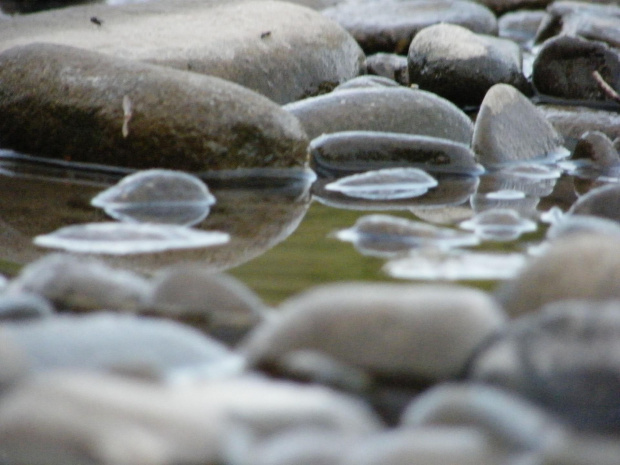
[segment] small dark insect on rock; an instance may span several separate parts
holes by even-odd
[[[267,38],[271,36],[271,31],[266,31],[261,33],[260,38],[263,39]]]
[[[90,18],[90,22],[98,26],[102,26],[103,22],[104,21],[95,16],[93,16]]]

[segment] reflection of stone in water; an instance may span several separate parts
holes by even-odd
[[[391,168],[387,169],[376,170],[344,177],[325,185],[325,189],[342,193],[349,197],[371,200],[391,200],[413,198],[424,195],[429,189],[438,186],[437,180],[422,170],[415,168]]]
[[[438,182],[438,186],[430,190],[423,196],[411,199],[389,200],[371,200],[351,198],[339,192],[327,190],[325,186],[333,180],[327,179],[318,179],[312,186],[313,197],[323,204],[331,207],[352,210],[405,210],[415,207],[440,208],[449,205],[460,205],[467,201],[471,195],[475,192],[480,178],[472,176],[444,175],[439,174],[435,176]]]
[[[40,246],[65,250],[71,252],[96,254],[125,255],[152,253],[178,249],[190,249],[207,247],[224,244],[230,240],[230,236],[226,233],[215,231],[204,231],[175,225],[163,224],[103,223],[87,223],[87,224],[68,226],[48,234],[35,237],[34,243]]]
[[[105,261],[114,266],[150,273],[160,268],[182,261],[197,262],[210,269],[227,269],[253,259],[283,240],[293,232],[305,214],[310,202],[309,190],[313,177],[307,172],[297,170],[253,171],[252,169],[228,176],[224,172],[218,173],[219,180],[208,178],[206,172],[199,175],[206,179],[218,200],[207,219],[201,223],[200,229],[227,232],[231,237],[230,242],[216,247],[173,251],[135,256],[106,256]],[[29,167],[20,165],[20,170],[10,169],[3,163],[4,175],[0,175],[0,195],[3,199],[3,208],[0,217],[0,258],[10,263],[25,264],[41,257],[47,251],[33,245],[32,239],[68,225],[106,221],[106,214],[90,205],[90,201],[101,189],[117,182],[126,172],[113,176],[109,174],[87,173],[82,170],[71,170],[67,167],[53,169],[45,166]],[[46,171],[55,175],[45,177]],[[29,175],[36,169],[36,176]]]
[[[526,232],[531,232],[536,230],[537,226],[534,221],[521,217],[517,211],[509,209],[491,209],[478,214],[472,218],[461,223],[461,228],[474,231],[481,239],[499,241],[510,241],[516,239]]]
[[[526,195],[532,197],[543,197],[549,195],[552,191],[561,173],[557,169],[538,164],[535,169],[532,165],[515,165],[503,168],[498,171],[484,175],[481,180],[478,192],[485,193],[506,190],[521,191]]]
[[[211,206],[216,202],[203,181],[191,174],[177,171],[158,169],[138,171],[124,178],[118,183],[95,196],[90,203],[94,206],[100,207],[111,217],[122,221],[137,222],[147,222],[186,225],[193,225],[199,223],[208,215]]]
[[[467,252],[456,252],[440,254],[422,251],[409,257],[388,262],[384,267],[384,271],[393,278],[416,280],[494,280],[509,279],[515,276],[525,263],[526,259],[522,254],[502,254]]]
[[[481,212],[492,209],[511,209],[516,211],[523,216],[531,216],[536,210],[537,205],[540,201],[540,197],[531,197],[527,196],[519,198],[507,199],[506,198],[502,199],[489,198],[486,193],[477,193],[479,194],[472,195],[470,201],[472,207],[475,212]]]
[[[334,236],[341,240],[352,242],[359,251],[365,255],[381,257],[391,257],[404,254],[413,249],[423,247],[435,247],[441,249],[448,249],[454,247],[477,245],[479,242],[475,235],[447,228],[442,228],[424,223],[393,216],[376,214],[365,216],[359,219],[352,228],[339,231]]]

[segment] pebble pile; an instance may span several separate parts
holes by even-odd
[[[162,231],[192,231],[219,202],[195,174],[216,170],[312,168],[318,176],[311,189],[315,199],[329,206],[362,210],[410,210],[434,225],[383,214],[368,215],[335,235],[365,254],[387,259],[386,272],[412,279],[428,265],[443,281],[459,280],[475,255],[458,252],[484,241],[509,242],[550,222],[542,244],[528,256],[478,256],[477,279],[507,278],[491,292],[459,284],[343,282],[315,286],[272,308],[233,276],[182,260],[147,276],[82,253],[48,253],[0,282],[0,465],[618,465],[620,458],[620,152],[620,7],[616,3],[537,0],[295,0],[155,0],[115,5],[92,3],[36,13],[24,1],[22,15],[11,16],[20,2],[0,1],[0,148],[57,162],[94,163],[139,171],[93,199],[93,204],[122,224],[129,238],[144,243],[154,221]],[[587,186],[566,186],[562,172],[580,177]],[[222,243],[239,244],[237,234],[214,232]],[[560,210],[544,207],[549,198],[568,199]]]

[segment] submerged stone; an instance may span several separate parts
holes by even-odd
[[[324,189],[340,192],[350,197],[372,200],[386,200],[410,198],[418,197],[425,194],[430,189],[438,185],[437,180],[424,171],[416,168],[387,168],[380,170],[370,171],[341,178],[326,185]]]
[[[101,192],[90,201],[92,205],[103,209],[109,216],[122,221],[176,224],[188,226],[196,224],[207,217],[211,205],[215,204],[215,198],[209,191],[205,183],[195,176],[186,173],[169,170],[160,170],[154,169],[135,173],[124,178],[116,185]]]
[[[177,225],[146,223],[141,224],[131,223],[119,223],[107,222],[105,223],[90,223],[63,227],[52,233],[35,237],[33,242],[39,246],[59,249],[72,252],[91,254],[129,255],[160,252],[168,250],[181,249],[191,249],[222,245],[230,240],[230,235],[224,232],[199,230]]]
[[[520,237],[523,233],[535,231],[538,227],[534,221],[521,217],[517,211],[510,209],[489,209],[477,214],[472,218],[461,223],[460,228],[474,231],[482,240],[507,241],[511,241]]]
[[[475,235],[461,232],[448,228],[437,227],[426,223],[388,215],[375,214],[359,218],[353,227],[339,231],[335,236],[340,240],[352,242],[360,252],[366,255],[388,257],[405,253],[413,249],[426,247],[431,248],[446,249],[465,246],[477,245],[479,241]]]
[[[476,122],[472,145],[478,159],[485,167],[541,159],[554,160],[568,155],[567,151],[562,146],[563,139],[533,104],[515,88],[506,84],[495,84],[487,93],[482,103]]]
[[[458,24],[477,32],[493,34],[497,32],[497,22],[495,16],[485,7],[476,3],[456,0],[425,0],[412,2],[393,0],[348,2],[323,10],[323,14],[337,21],[354,36],[367,54],[379,52],[405,53],[413,37],[425,27],[442,22]]]
[[[341,91],[306,99],[282,107],[298,118],[311,140],[323,134],[345,131],[376,131],[423,135],[447,139],[469,145],[473,134],[473,125],[467,115],[452,103],[430,92],[400,87],[402,88],[366,88]]]
[[[421,89],[433,92],[461,106],[479,105],[487,92],[493,85],[500,83],[510,84],[526,92],[527,84],[521,68],[521,52],[518,45],[509,40],[487,35],[476,34],[465,28],[454,24],[439,24],[422,29],[412,41],[408,53],[409,80],[417,84]]]
[[[0,138],[4,146],[28,154],[81,162],[112,165],[141,169],[166,168],[190,171],[268,167],[272,168],[304,167],[307,157],[307,139],[298,122],[272,101],[245,88],[224,80],[113,57],[77,48],[51,44],[32,44],[7,50],[0,54],[0,114]]]
[[[515,253],[510,254],[458,251],[451,251],[443,253],[437,253],[433,251],[426,252],[422,250],[411,254],[407,257],[389,261],[384,267],[384,271],[393,278],[416,280],[460,281],[467,280],[476,281],[512,279],[525,265],[526,259],[523,255]]]
[[[91,5],[13,18],[9,26],[0,29],[0,50],[36,42],[54,43],[77,47],[119,58],[150,63],[217,77],[249,88],[280,104],[322,93],[359,74],[364,65],[364,54],[353,38],[337,24],[315,11],[288,2],[272,1],[230,1],[161,0],[156,2],[133,2],[129,5]],[[88,20],[93,16],[103,19],[103,25],[99,28]]]
[[[366,131],[345,131],[328,134],[315,138],[310,145],[311,164],[319,174],[332,175],[392,167],[412,167],[421,169],[430,173],[448,173],[474,175],[482,173],[484,169],[475,160],[475,156],[467,144],[436,137],[386,132]]]

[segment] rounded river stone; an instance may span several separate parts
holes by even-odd
[[[457,0],[425,0],[411,1],[389,0],[347,2],[324,10],[323,14],[337,21],[354,36],[367,54],[380,52],[397,53],[401,54],[406,52],[413,37],[422,29],[430,25],[445,22],[461,25],[476,32],[492,34],[497,33],[497,21],[493,13],[483,6],[473,2]]]
[[[409,85],[407,57],[400,55],[380,52],[367,57],[366,64],[367,74],[383,76],[392,79],[402,85]]]
[[[421,89],[436,93],[459,105],[479,105],[489,88],[498,83],[510,84],[524,91],[527,87],[525,78],[521,70],[521,53],[518,45],[509,40],[481,34],[476,34],[461,26],[450,24],[439,24],[420,30],[411,43],[408,55],[409,82],[416,83]]]
[[[532,80],[538,92],[557,98],[600,101],[614,101],[606,93],[594,74],[596,72],[605,83],[614,89],[620,88],[620,51],[600,42],[591,41],[578,37],[562,35],[548,40],[544,42],[534,62]]]
[[[551,302],[570,299],[599,300],[620,299],[620,287],[616,285],[620,278],[620,239],[617,235],[595,234],[576,234],[554,241],[544,253],[525,266],[514,280],[506,283],[497,290],[497,297],[511,317],[536,311],[544,305]]]
[[[482,167],[475,162],[474,154],[467,145],[434,137],[383,132],[363,131],[348,131],[329,134],[314,139],[310,146],[311,161],[316,172],[325,171],[332,174],[396,167],[415,167],[431,173],[478,174],[482,173]]]
[[[573,205],[568,213],[579,215],[590,215],[618,221],[620,221],[620,185],[616,184],[610,184],[592,190],[578,199]]]
[[[547,305],[537,313],[523,317],[509,325],[505,333],[481,352],[472,364],[471,377],[476,380],[510,389],[553,412],[578,428],[618,432],[620,428],[620,401],[617,394],[620,387],[620,301],[613,300],[605,302],[585,301],[562,301]]]
[[[282,107],[299,119],[309,137],[313,139],[323,134],[344,131],[362,130],[369,131],[380,131],[424,135],[448,139],[470,145],[473,132],[473,124],[466,114],[449,101],[430,92],[406,88],[360,88],[340,91],[299,101]]]
[[[287,301],[280,307],[279,315],[257,327],[241,347],[251,365],[268,368],[291,352],[303,349],[316,350],[344,363],[368,371],[371,375],[410,382],[427,382],[450,378],[458,375],[477,346],[504,325],[504,316],[500,308],[484,292],[457,286],[424,286],[366,283],[342,283],[318,287]]]
[[[364,65],[364,55],[358,44],[342,27],[313,10],[286,2],[266,1],[162,0],[154,2],[134,2],[128,5],[93,5],[71,8],[14,18],[0,30],[0,50],[35,42],[44,42],[74,46],[111,55],[115,57],[142,61],[219,77],[240,84],[266,96],[280,104],[323,92],[359,74]],[[104,22],[100,27],[88,21],[93,15]]]
[[[495,84],[487,93],[483,101],[476,121],[472,145],[480,163],[486,167],[503,163],[545,158],[562,150],[563,139],[535,106],[515,88],[506,84]]]
[[[111,57],[98,53],[66,46],[47,44],[33,44],[4,51],[0,56],[0,140],[3,146],[29,154],[74,161],[113,165],[142,169],[159,167],[189,171],[265,167],[302,167],[306,161],[307,138],[298,122],[270,100],[236,84],[212,77]]]

